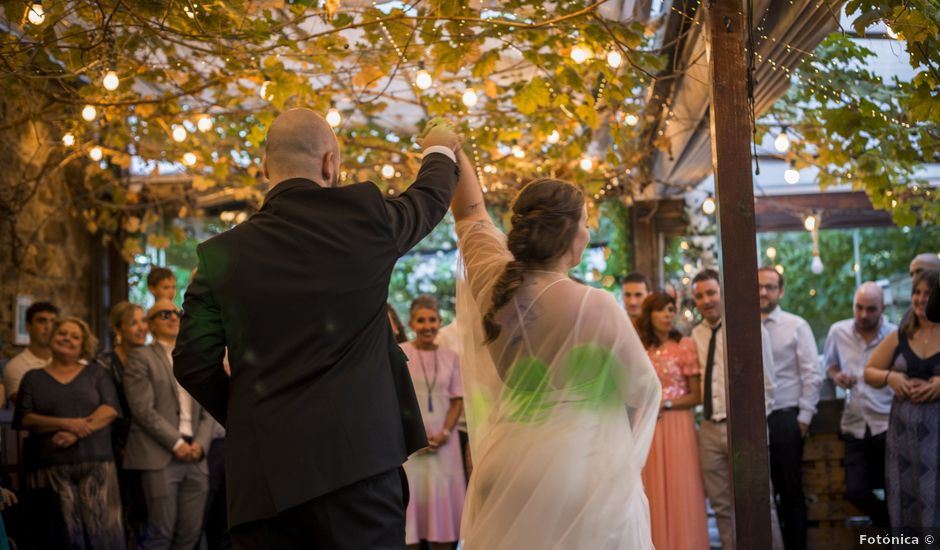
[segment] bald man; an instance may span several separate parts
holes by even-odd
[[[408,455],[428,445],[405,359],[392,336],[386,310],[388,286],[396,261],[434,228],[446,212],[459,176],[454,152],[459,137],[446,126],[433,127],[419,143],[424,147],[422,165],[411,188],[391,198],[372,183],[338,186],[341,161],[340,145],[324,118],[308,109],[294,109],[279,115],[268,130],[263,171],[272,186],[260,211],[238,226],[198,246],[198,271],[185,296],[181,333],[174,354],[177,379],[227,428],[225,455],[230,532],[236,548],[404,548],[407,481],[401,468]],[[228,346],[231,378],[223,373],[222,358]]]
[[[884,298],[882,289],[875,282],[866,282],[856,290],[853,303],[853,318],[837,322],[830,329],[824,347],[824,362],[828,375],[836,385],[846,390],[846,399],[841,422],[841,429],[845,443],[846,498],[869,516],[876,527],[889,528],[887,505],[873,493],[875,489],[884,488],[885,440],[893,394],[889,385],[877,390],[865,383],[863,373],[871,353],[896,326],[884,319]]]
[[[125,372],[125,392],[132,418],[123,463],[125,469],[139,471],[147,510],[147,523],[137,538],[141,549],[193,548],[198,542],[205,503],[208,493],[208,473],[204,454],[209,447],[213,423],[207,412],[174,380],[171,355],[180,327],[180,312],[170,299],[160,298],[148,312],[147,318],[154,340],[152,344],[130,351]]]

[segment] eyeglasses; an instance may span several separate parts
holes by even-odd
[[[174,310],[163,310],[156,312],[149,317],[150,321],[158,317],[162,320],[169,320],[173,316],[179,319],[183,313],[181,311],[173,309]]]

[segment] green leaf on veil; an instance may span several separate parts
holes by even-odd
[[[572,348],[564,363],[571,391],[577,396],[581,398],[581,402],[589,406],[620,405],[619,392],[617,359],[609,349],[593,344],[582,344]]]
[[[545,419],[553,406],[552,402],[547,399],[548,393],[551,391],[548,366],[538,358],[523,358],[510,368],[503,396],[509,417],[516,422],[537,422]]]

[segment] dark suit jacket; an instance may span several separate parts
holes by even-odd
[[[244,223],[198,246],[199,269],[185,296],[181,331],[174,354],[175,373],[182,385],[226,427],[226,471],[230,526],[269,517],[350,484],[401,465],[409,454],[428,444],[407,367],[393,339],[386,310],[388,287],[396,260],[432,230],[445,214],[457,180],[457,166],[445,154],[433,153],[426,157],[414,185],[396,198],[387,198],[371,183],[324,189],[306,179],[285,180],[269,192],[261,210]],[[223,373],[222,360],[227,345],[232,379]]]
[[[926,316],[931,322],[940,323],[940,285],[934,285],[930,293],[928,303],[926,309]]]

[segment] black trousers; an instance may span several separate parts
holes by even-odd
[[[805,550],[807,546],[807,510],[802,482],[802,468],[803,438],[800,432],[797,406],[771,412],[768,418],[770,464],[771,476],[777,501],[777,511],[786,550]]]
[[[207,498],[204,519],[204,534],[208,550],[228,550],[233,546],[228,532],[224,461],[224,438],[216,438],[211,441],[208,453],[209,485],[209,493]]]
[[[407,480],[403,468],[399,467],[355,483],[287,510],[273,518],[237,525],[229,530],[235,548],[241,550],[271,549],[376,550],[402,550],[405,546],[405,509],[407,505]]]
[[[874,526],[886,529],[890,527],[887,505],[872,492],[876,489],[885,489],[885,468],[886,432],[872,437],[870,428],[866,427],[865,436],[861,440],[845,433],[845,455],[846,497],[850,502],[869,516]]]

